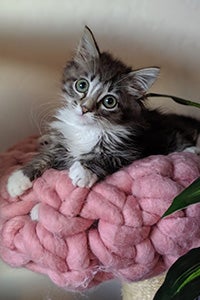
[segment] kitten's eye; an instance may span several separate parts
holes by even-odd
[[[108,109],[112,109],[116,107],[118,102],[117,101],[117,100],[114,96],[110,95],[108,95],[104,97],[102,101],[102,104]]]
[[[89,87],[89,82],[85,79],[80,79],[76,81],[75,86],[76,90],[81,93],[86,93],[88,91]]]

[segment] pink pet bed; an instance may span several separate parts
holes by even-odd
[[[51,169],[45,172],[42,177],[34,182],[33,188],[20,197],[10,198],[6,190],[6,184],[8,176],[14,169],[18,168],[31,158],[37,147],[36,137],[30,137],[16,145],[0,156],[0,258],[13,267],[23,267],[48,275],[55,284],[73,290],[84,290],[112,278],[117,278],[123,281],[137,281],[157,275],[164,271],[180,256],[192,248],[200,246],[200,205],[196,204],[165,219],[159,219],[171,203],[173,198],[200,175],[200,158],[194,154],[188,153],[174,153],[167,156],[152,156],[138,161],[108,177],[103,181],[97,184],[91,189],[74,187],[69,179],[66,171],[58,171]],[[39,221],[31,220],[30,212],[36,204],[39,204]]]

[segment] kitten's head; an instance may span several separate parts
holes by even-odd
[[[152,67],[134,71],[119,60],[114,59],[109,53],[100,51],[92,33],[88,27],[86,27],[73,60],[69,62],[65,68],[63,76],[63,90],[65,98],[67,102],[67,107],[79,118],[80,122],[92,124],[96,122],[102,124],[107,122],[114,124],[126,124],[130,122],[138,121],[141,113],[142,103],[139,99],[143,96],[155,81],[159,72],[159,68]]]

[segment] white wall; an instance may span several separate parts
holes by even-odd
[[[101,48],[109,50],[127,63],[137,68],[147,66],[156,65],[161,67],[161,74],[159,79],[152,90],[156,92],[170,93],[179,96],[196,100],[200,100],[200,0],[97,0],[43,0],[0,0],[0,152],[20,139],[32,133],[37,132],[42,125],[38,120],[48,118],[48,113],[53,104],[59,102],[59,83],[62,67],[76,46],[85,24],[91,27]],[[9,286],[16,282],[19,272],[0,265],[0,281],[5,289],[4,281],[7,280]],[[198,111],[176,105],[171,102],[166,102],[165,106],[169,106],[171,110],[180,110],[185,113],[199,115]],[[25,272],[24,276],[33,280],[33,276]],[[160,105],[164,101],[153,101],[155,105]]]

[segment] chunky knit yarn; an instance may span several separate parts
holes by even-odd
[[[35,181],[33,187],[20,197],[12,198],[8,195],[6,188],[7,179],[10,173],[30,159],[37,150],[37,137],[30,137],[10,148],[7,152],[0,154],[0,257],[7,263],[13,267],[24,267],[47,275],[58,285],[73,290],[84,290],[112,278],[118,278],[123,281],[137,281],[155,276],[166,270],[179,257],[192,248],[200,246],[200,204],[195,204],[164,219],[160,217],[169,206],[176,195],[200,176],[200,158],[194,154],[188,153],[173,153],[167,156],[159,155],[150,157],[134,162],[129,166],[109,176],[103,181],[96,184],[91,189],[74,187],[66,171],[48,170],[39,178]],[[30,213],[35,204],[39,204],[39,217],[37,221],[31,219]]]

